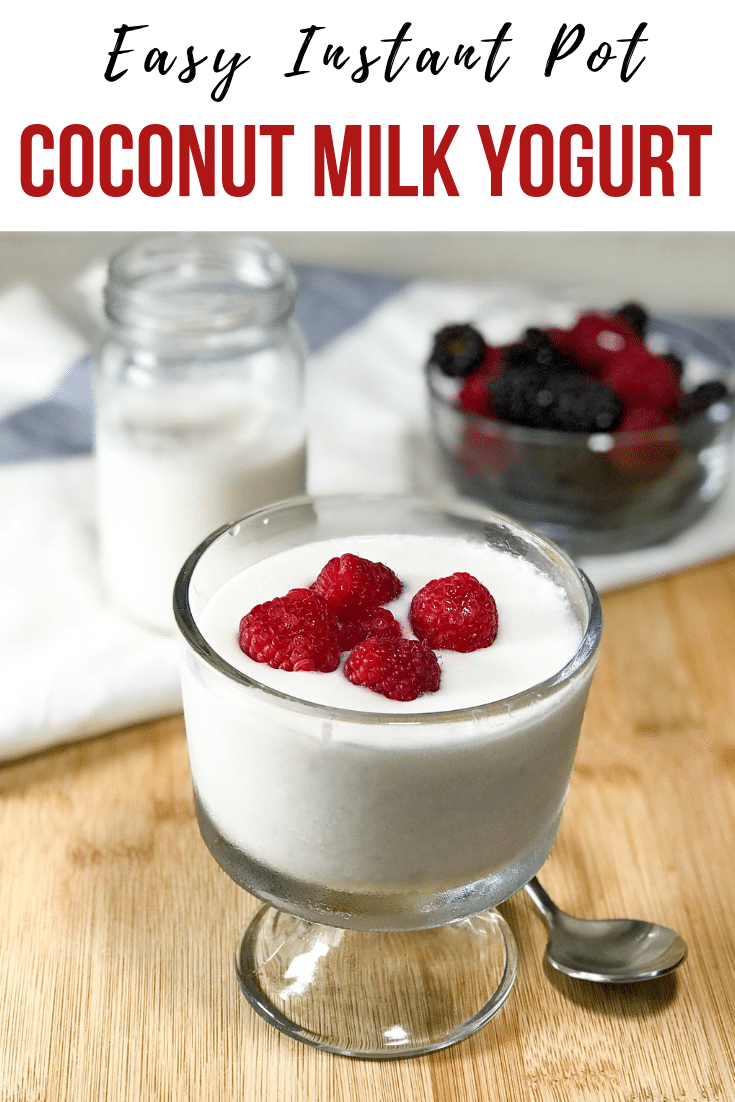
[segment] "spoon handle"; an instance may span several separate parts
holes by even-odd
[[[552,900],[536,877],[533,877],[525,886],[525,890],[528,895],[542,915],[548,924],[559,911],[559,909]]]

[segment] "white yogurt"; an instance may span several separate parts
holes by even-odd
[[[275,410],[243,403],[229,388],[213,389],[204,404],[200,389],[192,393],[183,388],[138,395],[124,409],[97,425],[96,453],[101,564],[105,588],[112,601],[131,616],[161,630],[173,631],[172,592],[177,573],[192,550],[214,529],[268,503],[304,493],[306,453],[303,429]]]
[[[183,676],[185,715],[193,777],[200,804],[224,839],[251,859],[285,877],[345,893],[376,894],[412,903],[485,880],[484,905],[492,905],[518,890],[543,863],[553,843],[569,779],[592,670],[590,665],[552,692],[519,701],[511,698],[557,673],[577,652],[583,629],[562,591],[524,560],[463,539],[402,536],[343,539],[314,544],[276,555],[240,573],[214,594],[198,619],[201,633],[224,660],[266,686],[328,707],[319,711],[234,682],[189,653]],[[253,605],[311,582],[330,557],[350,551],[389,565],[406,585],[403,596],[388,606],[401,619],[415,591],[431,579],[466,569],[489,587],[498,605],[499,633],[492,647],[468,654],[438,651],[443,676],[440,691],[407,703],[396,703],[348,682],[342,673],[286,673],[251,661],[238,650],[238,621]],[[496,709],[482,709],[490,701],[505,701]]]
[[[448,538],[442,541],[420,536],[382,537],[326,541],[275,555],[231,579],[209,601],[199,626],[210,645],[229,663],[253,679],[289,695],[328,706],[364,711],[409,713],[452,710],[485,704],[511,696],[554,675],[574,654],[580,641],[580,628],[564,594],[528,562],[493,549]],[[246,656],[237,645],[239,619],[255,605],[284,594],[293,587],[309,587],[329,559],[348,552],[388,565],[405,585],[400,597],[386,606],[402,625],[404,636],[413,637],[408,618],[411,599],[428,581],[463,570],[475,576],[495,596],[499,612],[499,636],[491,647],[464,654],[447,650],[439,652],[443,680],[439,691],[402,704],[350,683],[340,670],[330,673],[277,671]]]

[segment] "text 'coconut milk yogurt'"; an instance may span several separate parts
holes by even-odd
[[[198,629],[220,658],[255,682],[250,688],[190,656],[183,673],[184,704],[191,765],[200,811],[227,843],[255,863],[289,879],[356,896],[428,898],[485,880],[484,905],[491,906],[518,890],[541,866],[553,843],[566,792],[594,662],[546,692],[542,686],[576,656],[585,628],[563,589],[523,557],[463,537],[361,536],[310,543],[268,557],[229,578],[210,598],[198,616]],[[489,588],[498,605],[499,631],[493,646],[467,654],[437,651],[443,677],[440,690],[401,704],[349,683],[340,670],[330,673],[278,671],[251,660],[238,649],[238,620],[255,605],[312,582],[329,559],[348,552],[387,564],[405,584],[401,597],[388,605],[410,637],[407,614],[411,598],[427,581],[465,570]]]

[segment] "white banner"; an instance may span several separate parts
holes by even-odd
[[[732,229],[733,122],[730,55],[735,19],[730,5],[634,0],[600,3],[500,2],[406,3],[378,0],[362,7],[339,0],[280,0],[269,5],[225,2],[75,0],[71,6],[39,0],[4,15],[1,229],[199,229],[314,230]]]

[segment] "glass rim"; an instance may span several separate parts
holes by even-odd
[[[595,657],[601,636],[602,612],[599,595],[588,577],[561,548],[525,525],[501,513],[462,498],[448,500],[408,494],[359,494],[304,495],[287,499],[249,512],[241,518],[222,525],[203,540],[186,559],[176,579],[173,594],[173,606],[176,623],[186,645],[212,669],[232,682],[280,703],[290,709],[329,720],[368,725],[398,725],[452,723],[507,713],[509,707],[518,708],[535,703],[585,668]],[[189,599],[189,588],[197,566],[210,547],[232,529],[259,516],[325,502],[336,505],[341,501],[347,504],[378,502],[387,500],[452,512],[455,516],[496,522],[513,528],[538,547],[549,557],[559,559],[579,578],[587,605],[588,619],[577,649],[561,669],[547,678],[515,694],[493,701],[452,710],[411,712],[373,711],[343,708],[312,702],[302,697],[290,695],[256,680],[230,664],[208,643],[197,625]]]

